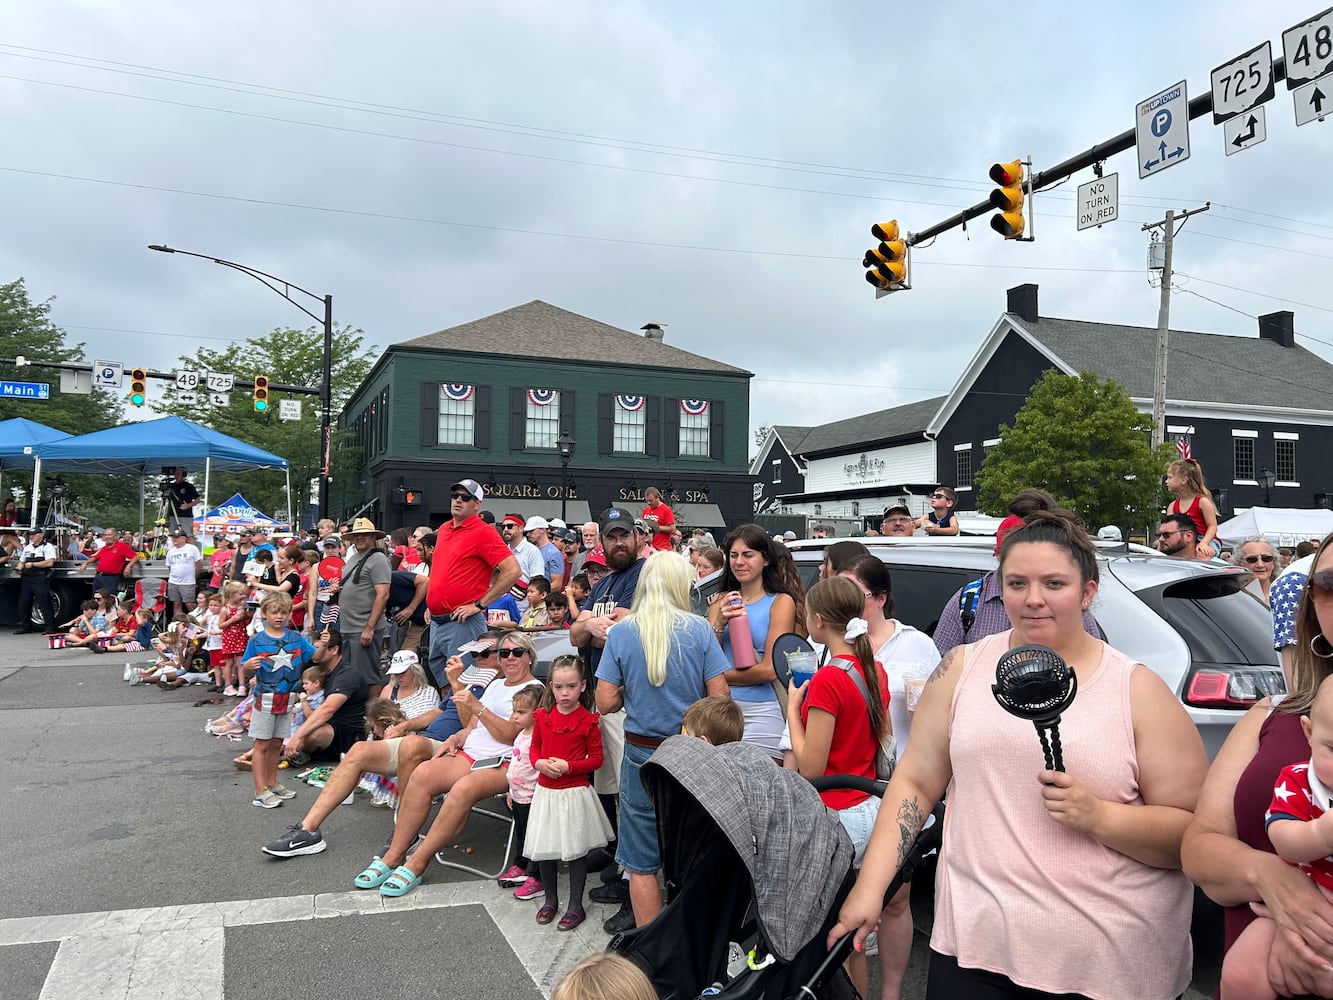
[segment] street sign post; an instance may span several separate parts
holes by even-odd
[[[111,388],[121,388],[123,380],[123,366],[121,362],[113,361],[96,360],[93,365],[93,384],[98,387]]]
[[[283,399],[279,401],[279,419],[282,421],[299,421],[301,417],[302,406],[300,400]]]
[[[1333,113],[1333,73],[1315,79],[1309,83],[1293,91],[1295,110],[1296,124],[1300,126],[1315,121],[1322,121],[1326,115]]]
[[[1228,156],[1266,141],[1266,117],[1265,108],[1261,105],[1244,115],[1231,118],[1223,123],[1224,151]]]
[[[1271,42],[1265,42],[1213,70],[1211,76],[1211,88],[1214,124],[1222,124],[1273,99],[1275,91]]]
[[[1136,120],[1136,142],[1140,179],[1147,178],[1188,159],[1190,155],[1188,127],[1189,109],[1186,80],[1176,84],[1138,104]]]
[[[1333,7],[1284,31],[1282,37],[1288,90],[1295,90],[1333,71]]]
[[[1118,220],[1118,173],[1113,173],[1079,185],[1077,200],[1077,230],[1080,231]]]
[[[49,384],[11,381],[0,381],[0,398],[16,398],[48,400],[50,393]]]

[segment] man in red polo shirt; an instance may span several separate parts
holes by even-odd
[[[640,516],[646,521],[651,540],[651,547],[656,550],[670,550],[672,546],[671,538],[675,525],[675,519],[671,508],[662,501],[660,491],[655,487],[650,486],[643,492],[646,503]]]
[[[438,528],[426,599],[431,618],[429,668],[442,690],[448,690],[445,668],[449,656],[458,654],[460,646],[478,639],[486,630],[485,606],[508,591],[519,575],[519,565],[508,545],[492,527],[477,516],[485,494],[476,480],[466,479],[451,485],[451,519]]]
[[[103,545],[92,558],[85,563],[85,570],[92,569],[94,573],[94,590],[102,590],[118,595],[124,582],[124,574],[129,565],[138,560],[138,554],[131,546],[120,540],[114,529],[106,529],[103,533]]]

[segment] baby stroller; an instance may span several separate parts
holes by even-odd
[[[650,924],[614,937],[608,947],[643,967],[662,1000],[693,1000],[711,986],[713,995],[732,1000],[784,1000],[789,997],[855,1000],[859,996],[841,966],[850,947],[850,935],[831,952],[824,943],[853,880],[853,847],[837,819],[825,808],[814,785],[795,772],[777,768],[766,752],[739,742],[716,747],[683,735],[667,739],[640,771],[645,788],[655,805],[668,899],[666,906]],[[856,787],[882,795],[884,783],[848,776],[820,780],[824,787]],[[928,848],[921,843],[890,887],[891,896]]]

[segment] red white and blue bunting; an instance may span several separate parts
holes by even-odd
[[[537,406],[546,406],[556,402],[559,396],[559,391],[552,389],[545,389],[529,388],[527,394],[529,401]]]
[[[646,397],[642,395],[632,395],[620,394],[615,397],[619,408],[628,412],[636,412],[644,407],[646,401]]]
[[[454,401],[465,401],[471,398],[475,387],[469,384],[453,383],[442,384],[442,388],[447,399]]]
[[[683,412],[687,414],[696,416],[706,414],[709,408],[709,401],[704,399],[682,399],[680,404]]]

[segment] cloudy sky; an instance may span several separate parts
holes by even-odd
[[[1333,359],[1332,120],[1297,128],[1284,85],[1268,108],[1268,142],[1229,158],[1211,118],[1192,123],[1190,161],[1140,182],[1132,152],[1117,155],[1122,221],[1077,234],[1073,182],[1036,200],[1036,243],[1007,245],[980,220],[914,255],[914,289],[877,302],[859,267],[873,221],[891,217],[918,231],[985,197],[989,163],[1031,154],[1039,170],[1133,126],[1136,103],[1184,78],[1192,97],[1207,90],[1211,68],[1266,40],[1323,9],[1302,0],[1103,4],[1077,14],[1054,0],[1018,7],[957,1],[897,17],[893,5],[769,2],[298,3],[193,4],[11,0],[0,50],[0,98],[7,126],[0,162],[4,207],[0,281],[23,276],[35,298],[55,297],[54,318],[94,356],[167,367],[181,353],[303,322],[299,313],[245,278],[207,263],[147,252],[159,242],[239,261],[335,296],[336,321],[360,326],[377,349],[537,298],[626,329],[664,322],[669,343],[755,371],[750,423],[821,422],[945,392],[1002,311],[1007,286],[1039,282],[1043,314],[1154,326],[1159,295],[1146,283],[1143,222],[1211,200],[1214,209],[1187,225],[1177,243],[1173,327],[1255,337],[1257,314],[1290,307],[1303,345]]]

